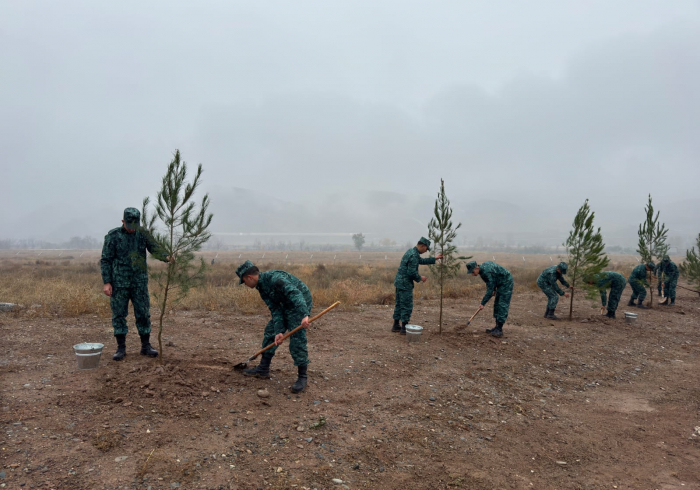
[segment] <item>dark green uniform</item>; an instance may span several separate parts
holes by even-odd
[[[291,330],[301,325],[303,318],[310,315],[312,308],[312,296],[307,286],[298,278],[284,271],[275,270],[260,273],[258,283],[256,287],[261,297],[271,312],[272,318],[265,328],[262,346],[265,347],[273,343],[276,335]],[[295,366],[305,366],[309,364],[307,345],[306,329],[301,329],[290,337],[289,349]],[[274,346],[263,354],[271,359],[278,346]]]
[[[128,331],[126,319],[129,300],[132,302],[137,329],[140,335],[150,334],[151,329],[150,314],[150,305],[148,289],[148,273],[146,261],[146,250],[159,260],[167,262],[167,255],[162,252],[149,234],[138,227],[133,233],[128,233],[124,226],[112,230],[105,236],[101,259],[101,273],[104,284],[111,284],[113,290],[110,302],[114,335],[126,335]]]
[[[664,296],[674,302],[676,297],[676,289],[679,276],[679,270],[676,264],[669,259],[664,258],[660,263],[657,269],[657,275],[661,281],[661,272],[664,277],[663,285],[664,289]],[[659,284],[659,288],[661,288],[661,284]]]
[[[557,272],[557,266],[552,266],[545,269],[540,275],[537,280],[537,284],[547,297],[548,298],[547,309],[555,310],[558,303],[559,296],[564,296],[565,292],[557,285],[557,280],[568,289],[570,286],[561,273]]]
[[[496,321],[501,324],[505,323],[508,316],[510,303],[512,295],[514,284],[512,276],[508,270],[494,262],[485,262],[480,265],[479,275],[486,284],[487,288],[481,304],[485,306],[493,295],[494,289],[496,292],[494,307],[494,317]]]
[[[623,275],[617,272],[609,271],[603,271],[596,276],[595,286],[599,289],[602,305],[603,307],[607,306],[608,313],[614,313],[618,306],[621,296],[626,285],[627,281]],[[609,297],[606,298],[606,292],[609,287],[611,289]]]
[[[647,281],[647,273],[646,264],[641,264],[634,268],[634,269],[629,277],[629,283],[633,290],[632,296],[630,301],[638,300],[640,304],[643,302],[647,293],[645,288],[650,286]]]
[[[436,260],[434,257],[426,258],[421,258],[417,246],[406,252],[402,258],[401,262],[396,275],[394,284],[396,293],[395,306],[393,319],[405,323],[409,323],[412,314],[413,306],[413,294],[414,282],[421,282],[421,276],[418,271],[419,265],[430,265],[435,264]]]

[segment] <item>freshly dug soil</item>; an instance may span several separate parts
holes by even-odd
[[[492,326],[491,305],[466,328],[477,302],[448,300],[442,336],[437,334],[437,304],[418,300],[412,321],[426,328],[421,343],[407,343],[405,337],[391,333],[391,306],[374,306],[330,313],[309,328],[309,385],[305,393],[293,395],[288,391],[297,374],[285,344],[274,358],[272,380],[249,379],[231,368],[258,350],[267,315],[247,316],[194,311],[173,313],[164,333],[164,365],[140,355],[135,327],[127,339],[127,358],[118,364],[110,359],[116,347],[109,324],[91,315],[72,319],[33,318],[21,313],[0,313],[2,337],[1,384],[0,484],[8,488],[103,489],[131,488],[288,489],[369,488],[395,489],[456,488],[483,489],[681,489],[700,488],[700,367],[698,362],[700,305],[698,295],[679,289],[678,307],[640,311],[637,325],[626,325],[622,306],[615,321],[603,318],[594,303],[578,299],[574,322],[544,320],[545,297],[531,292],[515,296],[503,339],[495,339],[482,332]],[[71,345],[84,341],[106,344],[99,370],[78,372]],[[270,396],[257,395],[264,388]]]

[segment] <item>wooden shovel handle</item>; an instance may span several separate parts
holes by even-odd
[[[333,304],[324,310],[313,317],[309,319],[309,324],[310,323],[318,319],[333,309],[340,305],[339,301]],[[249,360],[254,360],[255,358],[275,345],[274,342],[269,345],[265,347],[252,356]],[[303,328],[301,325],[288,332],[283,336],[282,341],[286,340],[289,337],[298,331]]]
[[[472,316],[469,320],[467,324],[468,326],[471,322],[477,315],[481,310],[481,308],[479,308]]]

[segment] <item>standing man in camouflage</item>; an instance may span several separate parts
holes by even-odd
[[[599,290],[603,309],[607,306],[607,312],[606,316],[615,320],[615,313],[620,299],[627,282],[626,278],[620,273],[612,271],[603,271],[590,278],[586,278],[586,283],[596,286]],[[606,291],[609,287],[611,289],[609,297],[606,297]]]
[[[391,332],[398,332],[402,335],[406,335],[406,325],[409,324],[413,308],[413,294],[414,282],[426,282],[428,277],[420,275],[418,271],[419,265],[430,265],[435,264],[436,260],[442,259],[442,254],[438,254],[436,257],[422,258],[420,256],[430,250],[431,241],[424,237],[421,237],[416,246],[406,252],[403,256],[394,281],[395,289],[395,307],[393,317],[394,321]]]
[[[494,262],[487,261],[478,266],[477,261],[470,261],[467,265],[467,272],[475,276],[480,276],[487,286],[486,292],[480,304],[479,310],[482,310],[495,293],[494,312],[494,317],[496,321],[496,326],[492,329],[486,329],[486,333],[498,338],[503,336],[502,328],[507,319],[514,285],[513,279],[511,274],[508,270]]]
[[[573,287],[569,285],[563,276],[566,274],[568,266],[565,262],[561,262],[556,266],[552,266],[545,269],[540,275],[537,280],[537,284],[543,292],[548,297],[547,308],[544,318],[556,320],[560,319],[555,314],[555,310],[560,296],[564,296],[568,298],[570,296],[558,287],[557,281],[567,288],[573,290]]]
[[[643,309],[649,309],[643,302],[646,296],[646,288],[650,286],[647,280],[647,273],[655,270],[655,265],[652,261],[646,264],[641,264],[634,268],[628,280],[629,283],[632,288],[633,292],[630,300],[627,306],[635,306],[635,300],[638,300],[637,307]]]
[[[676,264],[672,261],[668,255],[664,255],[663,259],[659,265],[659,271],[657,268],[657,276],[660,282],[661,280],[661,272],[664,276],[664,281],[663,283],[665,300],[661,304],[669,306],[671,305],[675,305],[676,293],[676,288],[679,276],[679,270]],[[659,288],[661,288],[661,283],[659,283]]]
[[[126,337],[128,330],[126,319],[128,312],[128,304],[130,300],[133,306],[136,326],[141,339],[141,354],[151,357],[157,357],[158,353],[150,344],[151,323],[150,318],[150,304],[148,288],[148,273],[146,261],[146,251],[159,260],[166,262],[172,259],[161,251],[151,236],[139,226],[141,216],[137,208],[125,208],[123,215],[122,226],[111,230],[105,237],[101,259],[101,272],[104,285],[103,292],[109,297],[112,314],[112,325],[118,348],[112,359],[120,362],[126,355]]]
[[[295,365],[298,370],[298,378],[291,388],[292,393],[300,393],[307,385],[307,367],[309,363],[308,355],[306,331],[309,325],[309,318],[312,308],[312,296],[307,286],[298,278],[284,271],[277,270],[261,272],[251,261],[247,260],[237,268],[236,273],[240,279],[239,283],[258,290],[261,297],[271,312],[272,317],[265,328],[262,345],[263,348],[273,343],[276,345],[261,355],[261,362],[257,367],[245,370],[243,374],[249,376],[254,376],[265,379],[270,379],[270,364],[277,348],[281,344],[284,333],[301,325],[305,327],[289,337],[290,341],[289,349]]]

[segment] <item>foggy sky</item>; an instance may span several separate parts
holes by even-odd
[[[434,198],[443,177],[451,198],[465,204],[460,221],[478,223],[486,210],[469,208],[469,202],[492,199],[521,206],[532,220],[529,226],[547,228],[552,217],[568,222],[586,197],[605,223],[615,223],[638,208],[641,222],[647,193],[652,193],[657,209],[683,209],[679,201],[692,203],[688,213],[697,216],[700,172],[700,2],[648,0],[565,2],[555,0],[523,2],[307,2],[3,2],[0,6],[0,206],[0,237],[40,235],[70,222],[85,222],[85,230],[117,227],[123,207],[138,206],[145,195],[154,195],[175,147],[191,165],[204,164],[204,189],[222,196],[234,188],[251,190],[260,197],[313,205],[340,195],[344,203],[371,190]],[[91,222],[98,211],[115,211],[112,223]],[[321,231],[341,231],[326,221],[310,225]]]

